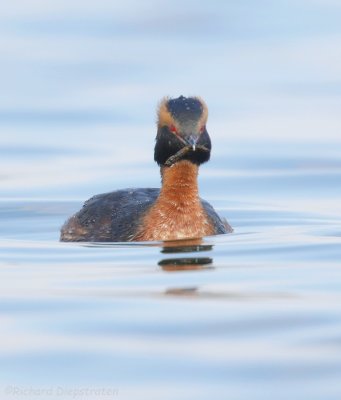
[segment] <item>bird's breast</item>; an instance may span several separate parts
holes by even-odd
[[[169,240],[176,240],[190,238],[197,238],[213,234],[213,228],[207,217],[206,213],[201,205],[200,200],[196,201],[192,201],[188,198],[185,202],[163,199],[159,199],[145,216],[142,221],[140,229],[134,240],[150,241]]]

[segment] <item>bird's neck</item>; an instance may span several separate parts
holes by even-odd
[[[161,198],[167,197],[168,199],[172,199],[176,202],[180,200],[193,201],[199,201],[198,176],[198,166],[189,161],[184,160],[176,163],[170,167],[161,167],[162,185],[160,193]]]
[[[149,211],[145,216],[140,230],[133,240],[173,240],[193,238],[198,238],[212,234],[214,232],[207,218],[199,197],[197,178],[198,174],[198,167],[189,161],[180,161],[170,167],[164,167],[161,169],[162,179],[162,186],[159,196]]]

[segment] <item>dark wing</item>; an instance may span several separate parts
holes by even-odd
[[[233,232],[233,228],[229,225],[225,218],[221,218],[216,212],[212,206],[206,201],[202,199],[201,198],[201,202],[204,209],[215,230],[215,234],[222,234],[229,233]]]
[[[141,219],[146,212],[154,203],[159,194],[159,189],[126,189],[113,192],[97,195],[88,200],[84,203],[83,208],[68,220],[62,228],[61,233],[61,241],[89,241],[93,242],[100,241],[120,242],[133,240],[133,238],[138,229]]]

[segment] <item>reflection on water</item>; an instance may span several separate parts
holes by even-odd
[[[189,239],[191,240],[187,240],[169,241],[163,242],[163,247],[161,251],[163,253],[182,253],[195,252],[208,251],[212,250],[212,245],[206,244],[204,244],[202,239]]]
[[[199,270],[213,268],[208,265],[213,263],[212,258],[206,257],[198,257],[196,258],[176,258],[164,259],[159,261],[158,265],[161,266],[162,270],[170,272],[175,271]]]
[[[175,258],[168,258],[162,259],[157,263],[162,269],[164,271],[170,272],[174,272],[194,270],[206,270],[212,267],[213,259],[209,257],[177,257]],[[214,246],[209,244],[203,244],[203,239],[192,239],[190,240],[168,241],[163,243],[163,248],[161,249],[161,253],[169,254],[171,253],[175,254],[203,252],[212,251]]]
[[[165,291],[165,295],[178,296],[190,296],[192,297],[197,295],[198,288],[181,288],[179,289],[175,288],[173,289],[168,289]]]

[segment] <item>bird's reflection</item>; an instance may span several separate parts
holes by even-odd
[[[206,257],[202,257],[194,258],[190,257],[188,258],[175,258],[165,259],[161,260],[158,264],[164,271],[171,272],[177,271],[196,270],[205,270],[214,268],[210,265],[213,261],[212,258]]]
[[[167,289],[164,293],[165,295],[170,296],[176,296],[193,297],[197,297],[199,292],[197,291],[199,290],[198,287],[190,287],[188,288],[175,288]]]
[[[162,248],[161,253],[182,253],[195,252],[208,251],[212,250],[213,246],[208,244],[202,245],[189,244],[185,245],[179,245],[178,242],[172,248],[168,245]]]
[[[161,251],[161,253],[178,253],[191,252],[208,251],[212,250],[213,246],[209,244],[203,244],[203,242],[202,238],[198,238],[196,239],[190,239],[173,241],[169,241],[163,242],[163,247]]]
[[[195,270],[203,270],[212,269],[213,258],[207,257],[200,257],[193,256],[189,257],[175,257],[171,258],[161,259],[158,264],[162,269],[164,271],[171,272]],[[164,242],[164,245],[160,253],[166,254],[191,253],[206,251],[212,251],[213,246],[209,244],[203,244],[201,239],[190,239],[192,240],[170,241]]]

